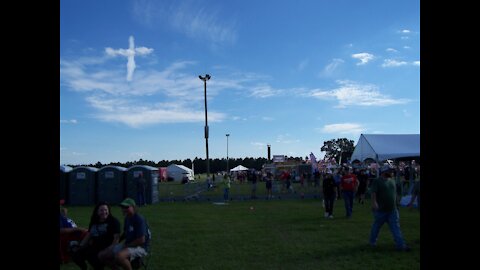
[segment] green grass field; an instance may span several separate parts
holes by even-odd
[[[412,248],[412,252],[397,252],[387,224],[381,229],[377,248],[373,250],[367,246],[371,223],[373,219],[368,201],[365,205],[354,204],[353,218],[346,220],[343,200],[336,200],[333,219],[324,219],[321,201],[312,199],[306,200],[278,200],[232,201],[225,205],[216,205],[210,202],[165,202],[140,208],[139,212],[147,218],[153,233],[152,254],[148,269],[326,269],[330,270],[343,269],[420,269],[420,214],[418,210],[400,209],[400,224],[405,239]],[[69,215],[80,227],[86,227],[93,207],[69,207]],[[111,212],[123,223],[120,207],[114,206]],[[74,263],[62,264],[60,269],[78,269]]]

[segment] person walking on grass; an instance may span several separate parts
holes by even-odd
[[[337,189],[334,178],[333,179],[332,170],[328,169],[324,178],[322,187],[323,187],[324,202],[325,206],[325,218],[333,218],[333,211],[334,203],[336,196],[337,192],[336,188]]]
[[[400,228],[399,219],[399,214],[396,202],[396,186],[395,181],[392,177],[393,167],[387,164],[380,168],[380,177],[374,180],[372,184],[371,191],[372,210],[374,219],[371,229],[369,241],[369,245],[375,248],[380,230],[384,223],[388,223],[388,225],[392,234],[398,251],[409,251],[411,250],[405,242]]]
[[[354,195],[358,188],[359,182],[355,174],[351,173],[349,167],[345,167],[345,174],[342,176],[340,186],[345,203],[346,217],[351,219],[352,215],[353,207]]]

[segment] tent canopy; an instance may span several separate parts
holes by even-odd
[[[405,157],[420,157],[420,134],[361,134],[361,135],[351,157],[351,162],[358,160],[362,162],[369,158],[370,158],[376,161],[383,161],[389,159],[393,159]]]
[[[241,171],[248,171],[249,169],[241,165],[239,165],[237,166],[229,171],[232,171],[230,172]]]
[[[172,164],[167,167],[167,171],[177,171],[182,172],[193,173],[193,171],[189,168],[183,165]]]
[[[190,180],[194,180],[194,178],[193,171],[187,167],[183,165],[171,164],[166,169],[167,173],[167,177],[171,177],[172,178],[176,181],[182,181],[185,176]]]

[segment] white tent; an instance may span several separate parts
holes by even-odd
[[[243,171],[247,171],[250,169],[248,168],[247,168],[241,165],[239,165],[237,166],[229,171],[232,171],[230,172]]]
[[[185,176],[187,177],[189,181],[193,181],[194,179],[193,171],[187,167],[182,165],[172,164],[167,167],[167,177],[170,177],[174,179],[174,181],[182,181]]]
[[[420,134],[361,134],[361,135],[351,157],[351,162],[357,160],[362,162],[369,158],[370,158],[378,162],[384,161],[388,159],[393,159],[405,157],[420,157]]]

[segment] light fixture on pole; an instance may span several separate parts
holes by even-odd
[[[226,134],[227,140],[227,175],[229,172],[229,164],[228,149],[228,139],[230,135],[231,134]]]
[[[208,74],[206,74],[203,78],[200,74],[199,77],[200,79],[204,81],[204,90],[205,110],[205,131],[204,129],[206,144],[206,152],[207,172],[207,177],[209,180],[210,170],[209,161],[208,142],[209,132],[208,128],[207,111],[207,99],[206,92],[207,84],[206,82],[212,77]]]

